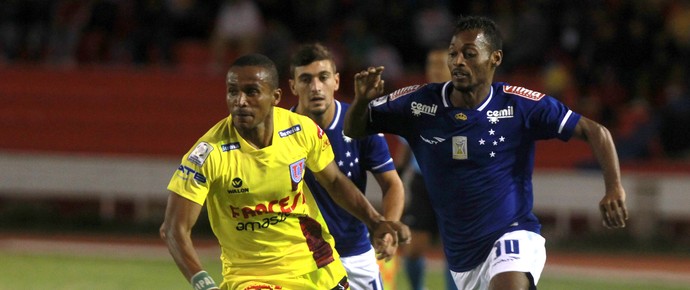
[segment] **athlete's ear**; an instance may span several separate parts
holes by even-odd
[[[274,99],[273,104],[275,106],[277,106],[281,99],[282,95],[282,90],[279,88],[278,88],[274,90],[273,95]]]
[[[492,52],[491,57],[491,63],[494,68],[499,66],[501,64],[503,56],[503,54],[502,50],[496,50]]]

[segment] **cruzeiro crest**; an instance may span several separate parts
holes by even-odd
[[[291,178],[292,186],[292,191],[296,191],[297,189],[298,184],[302,181],[304,175],[305,159],[300,159],[300,160],[289,165],[290,174]]]

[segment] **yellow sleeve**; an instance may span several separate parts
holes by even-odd
[[[209,178],[212,172],[213,163],[213,159],[218,157],[218,150],[214,150],[214,146],[205,141],[199,141],[182,159],[181,163],[172,177],[167,188],[171,191],[196,203],[203,205],[206,198],[209,192],[211,180]]]
[[[307,167],[314,172],[318,172],[324,169],[328,164],[334,160],[334,155],[330,141],[324,131],[315,123],[309,119],[309,122],[304,123],[306,137],[310,139],[306,144],[313,144],[311,148],[307,148]]]

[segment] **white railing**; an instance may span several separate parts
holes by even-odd
[[[11,151],[0,151],[0,166],[3,170],[0,179],[0,197],[28,199],[61,198],[98,200],[101,218],[112,219],[115,215],[117,201],[123,200],[134,202],[134,218],[141,221],[151,218],[151,204],[165,204],[168,194],[166,188],[169,180],[179,164],[179,160],[141,157],[20,153]],[[535,212],[554,216],[556,235],[568,236],[571,231],[571,219],[575,216],[585,216],[592,227],[600,227],[598,204],[604,193],[603,180],[599,171],[563,170],[536,170],[533,179],[535,198]],[[690,220],[690,175],[628,171],[623,173],[623,182],[628,195],[627,204],[632,217],[633,232],[640,238],[647,238],[654,233],[657,221],[669,219]],[[379,205],[381,193],[374,179],[370,178],[366,194],[374,204]]]

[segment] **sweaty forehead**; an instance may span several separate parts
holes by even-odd
[[[472,30],[468,30],[459,32],[454,35],[449,46],[454,47],[473,46],[485,48],[483,47],[489,47],[489,43],[488,39],[482,31],[477,29]]]
[[[271,75],[268,70],[261,67],[255,66],[238,66],[230,68],[226,76],[226,82],[229,84],[243,85],[244,84],[264,84],[269,85],[271,82]]]
[[[329,72],[333,73],[334,68],[333,67],[333,63],[329,60],[319,60],[303,66],[295,66],[295,74],[298,76],[304,74],[316,74],[324,72]]]

